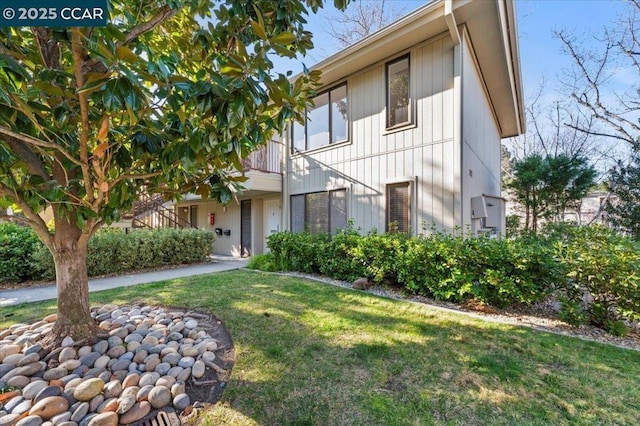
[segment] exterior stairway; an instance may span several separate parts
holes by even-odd
[[[144,194],[134,203],[130,212],[122,215],[122,220],[131,220],[131,227],[136,228],[196,228],[190,222],[180,217],[171,206],[167,206],[163,200],[161,195],[157,194],[153,195]]]

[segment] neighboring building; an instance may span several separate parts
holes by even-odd
[[[192,198],[177,204],[174,211],[183,219],[201,228],[220,229],[215,252],[236,255],[260,253],[266,250],[266,236],[282,230],[335,231],[345,226],[350,219],[364,232],[372,229],[408,232],[415,235],[434,226],[440,229],[467,228],[474,232],[504,233],[504,202],[501,197],[500,139],[521,134],[524,126],[523,105],[514,4],[512,0],[435,0],[313,67],[322,71],[323,88],[319,91],[305,125],[296,124],[281,140],[252,155],[247,164],[247,190],[238,196],[239,203],[223,207],[213,202]]]

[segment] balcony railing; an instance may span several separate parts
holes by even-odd
[[[248,157],[243,160],[243,173],[253,170],[268,173],[281,174],[281,143],[277,141],[272,140],[265,146],[251,153]]]

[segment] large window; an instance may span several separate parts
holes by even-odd
[[[387,128],[391,128],[411,123],[411,114],[409,60],[409,56],[405,56],[386,64],[387,102]]]
[[[408,233],[410,230],[411,204],[411,194],[410,190],[411,186],[409,182],[400,183],[387,185],[387,232],[399,232]]]
[[[346,228],[347,223],[346,208],[346,190],[342,189],[332,191],[318,192],[291,196],[291,228],[293,232],[302,232],[306,230],[311,233],[315,233],[330,232],[334,235],[338,230]]]
[[[314,107],[310,107],[306,112],[306,120],[304,126],[296,122],[293,127],[292,132],[292,148],[293,152],[305,151],[348,140],[348,110],[347,91],[346,84],[344,84],[322,93],[314,98]]]

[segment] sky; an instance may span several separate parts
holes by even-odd
[[[562,53],[561,44],[554,36],[554,31],[565,30],[574,33],[589,43],[592,36],[597,35],[605,25],[615,22],[619,13],[625,8],[625,2],[621,0],[516,0],[516,7],[522,77],[525,96],[535,93],[544,78],[547,91],[552,92],[559,87],[565,71],[571,67],[571,61]],[[303,60],[306,66],[310,66],[339,51],[340,47],[327,31],[331,17],[338,13],[333,7],[329,6],[317,14],[309,17],[308,28],[313,34],[315,47]],[[386,0],[385,5],[404,15],[427,3],[427,0],[402,1],[398,0]],[[279,71],[291,67],[294,74],[302,71],[302,66],[294,62],[278,61],[276,66]],[[328,0],[329,5],[334,2]]]

